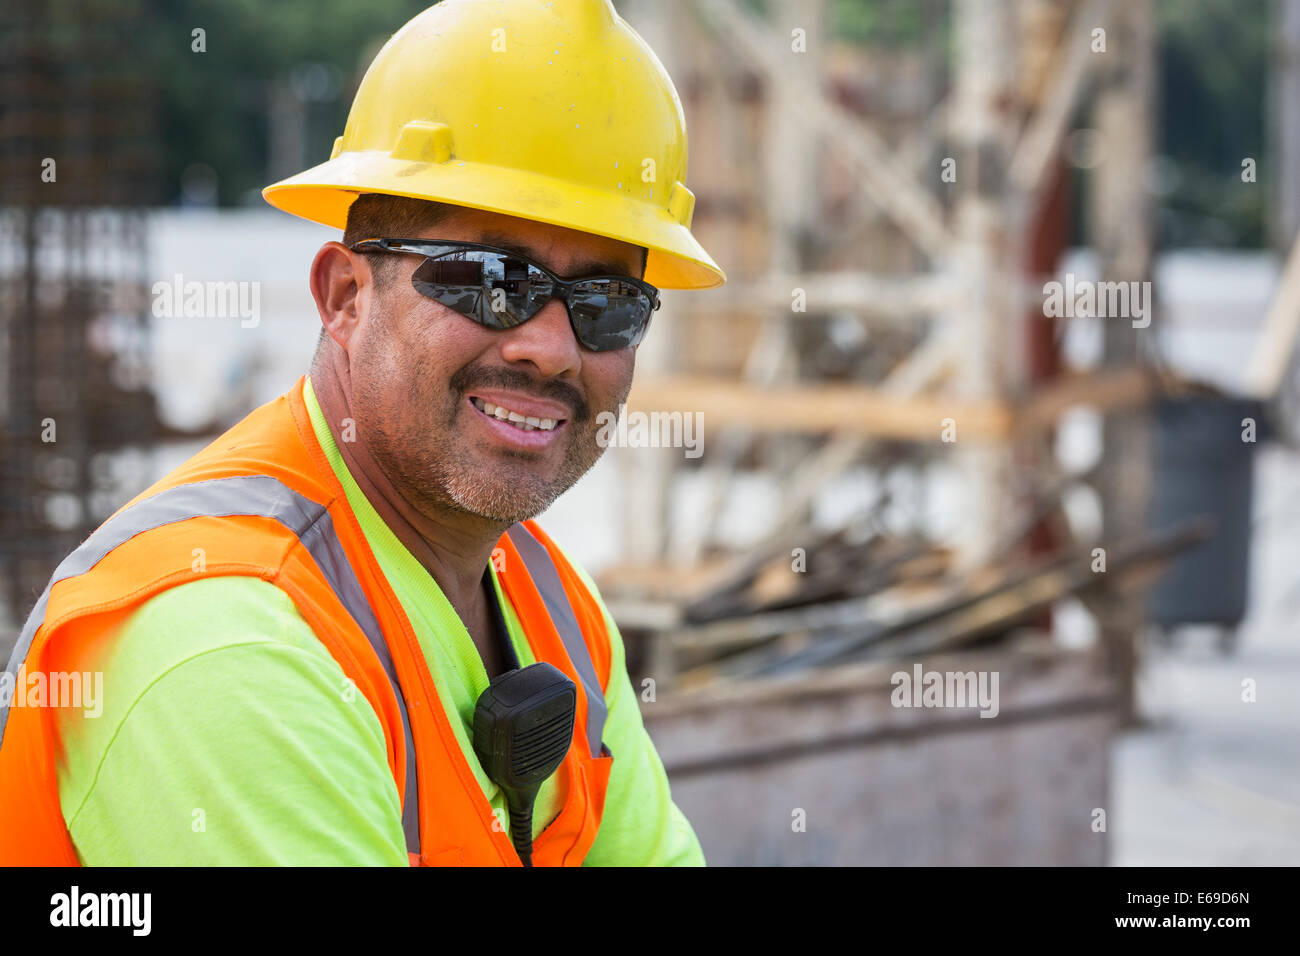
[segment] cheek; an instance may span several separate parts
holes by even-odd
[[[635,348],[609,353],[588,353],[584,355],[584,378],[593,409],[613,411],[626,400],[631,386],[635,362]]]
[[[413,302],[399,300],[387,305],[389,310],[368,325],[356,358],[362,366],[354,371],[354,376],[370,379],[372,389],[394,394],[399,404],[415,395],[427,396],[445,389],[452,374],[486,347],[489,333],[448,310],[417,297]]]

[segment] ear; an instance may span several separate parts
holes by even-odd
[[[368,310],[369,299],[373,288],[373,276],[366,258],[338,242],[331,241],[322,246],[313,260],[310,272],[309,283],[325,332],[347,353],[360,322]]]

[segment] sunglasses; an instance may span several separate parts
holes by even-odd
[[[521,325],[536,315],[554,297],[566,303],[570,324],[578,343],[592,351],[611,351],[638,345],[644,337],[652,315],[660,306],[658,289],[635,277],[616,275],[565,280],[538,263],[516,253],[478,243],[412,239],[366,239],[350,247],[356,252],[379,252],[424,255],[425,261],[413,272],[412,285],[421,294],[490,329],[502,330]]]

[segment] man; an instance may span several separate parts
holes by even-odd
[[[599,458],[597,415],[617,409],[629,392],[635,353],[663,288],[704,288],[726,278],[689,233],[693,198],[684,185],[687,146],[679,101],[662,66],[606,0],[444,0],[395,34],[366,73],[331,161],[267,189],[267,200],[286,211],[345,229],[314,257],[309,282],[324,328],[309,375],[124,507],[60,566],[22,632],[7,672],[19,698],[34,676],[104,673],[100,715],[65,707],[11,706],[0,715],[0,863],[114,864],[702,865],[699,841],[671,799],[665,773],[641,722],[619,635],[592,582],[532,520]],[[503,789],[476,755],[475,708],[491,681],[541,661],[554,666],[574,705],[571,740],[537,794],[527,850]]]

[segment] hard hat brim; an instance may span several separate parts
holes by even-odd
[[[637,198],[635,182],[629,182],[624,194],[613,194],[522,170],[450,159],[442,163],[414,162],[381,151],[341,152],[335,158],[263,189],[263,196],[270,205],[301,218],[344,230],[350,205],[361,193],[381,193],[469,207],[568,228],[648,248],[645,281],[661,289],[703,289],[723,285],[727,276],[691,234],[688,224],[675,219],[668,210]]]

